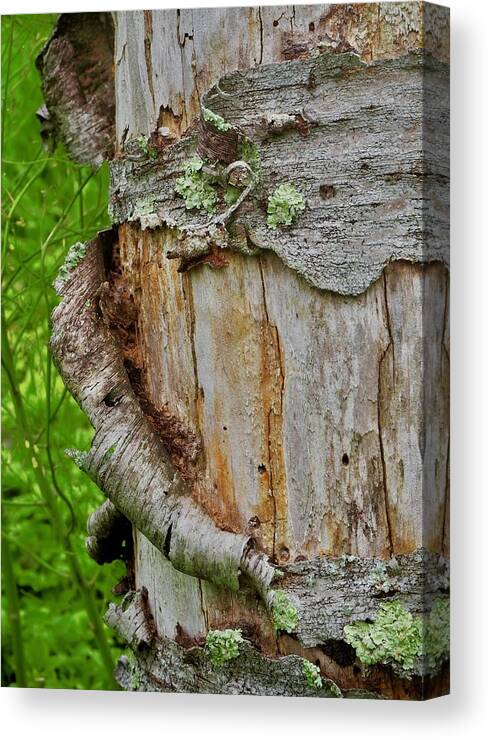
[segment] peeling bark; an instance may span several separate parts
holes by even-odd
[[[198,646],[186,648],[173,641],[163,638],[154,639],[147,627],[143,603],[139,594],[130,594],[119,608],[112,605],[106,617],[107,624],[117,631],[118,635],[134,649],[138,656],[138,665],[131,664],[127,658],[120,659],[116,671],[116,677],[125,689],[139,691],[150,691],[290,696],[339,697],[342,693],[332,681],[325,681],[321,688],[312,688],[308,686],[303,670],[304,660],[298,656],[289,656],[274,660],[262,655],[247,642],[242,645],[239,657],[227,663],[217,671],[212,666],[205,650]]]
[[[53,33],[36,60],[42,81],[42,89],[47,111],[40,110],[44,130],[65,146],[70,156],[77,162],[97,167],[113,153],[115,130],[115,98],[113,65],[114,47],[114,29],[111,13],[74,13],[60,15]]]
[[[239,588],[238,578],[241,570],[249,575],[263,593],[271,583],[274,571],[252,551],[249,537],[219,530],[208,516],[184,493],[182,481],[174,469],[164,447],[142,410],[129,382],[117,345],[97,310],[97,299],[105,280],[104,251],[110,248],[113,231],[103,233],[82,250],[81,260],[64,281],[57,279],[57,290],[64,298],[53,313],[51,347],[54,359],[67,387],[89,418],[96,432],[89,452],[72,451],[71,456],[108,496],[114,507],[147,537],[182,572],[201,577],[234,590]],[[109,506],[102,518],[113,520],[115,513]]]
[[[436,259],[448,263],[448,124],[448,68],[424,53],[366,65],[351,54],[323,54],[316,59],[265,65],[225,76],[203,97],[202,104],[221,116],[255,144],[260,162],[260,182],[245,198],[235,214],[234,224],[241,237],[224,239],[223,246],[241,251],[245,231],[245,250],[271,249],[316,287],[346,294],[360,294],[378,277],[387,263],[397,259],[428,262]],[[128,156],[115,159],[111,167],[111,211],[114,222],[139,221],[143,229],[164,225],[175,227],[180,235],[200,229],[205,235],[207,215],[187,211],[174,186],[185,161],[198,147],[202,136],[195,132],[172,147],[165,147],[152,162],[133,146]],[[271,230],[266,225],[266,202],[278,185],[291,182],[306,200],[306,209],[291,227]],[[186,248],[201,250],[207,249],[199,243]],[[427,131],[436,131],[431,147]],[[218,148],[212,154],[219,159]]]
[[[345,626],[376,619],[381,605],[396,603],[414,618],[429,619],[435,604],[447,604],[448,506],[448,15],[445,9],[422,3],[142,11],[115,14],[116,156],[112,163],[111,206],[117,229],[94,240],[61,287],[64,298],[53,317],[53,350],[63,378],[96,429],[91,451],[72,455],[109,497],[89,521],[88,551],[101,563],[126,553],[128,522],[134,526],[134,585],[137,592],[109,611],[108,620],[133,647],[136,659],[120,661],[116,675],[124,687],[137,690],[332,695],[335,681],[346,696],[362,690],[388,698],[426,698],[448,692],[446,655],[432,669],[419,661],[410,675],[400,675],[389,662],[365,667],[345,639]],[[196,152],[221,176],[216,214],[187,212],[173,189],[187,157]],[[267,199],[282,182],[293,183],[307,201],[293,225],[272,230],[266,226]],[[211,670],[204,642],[207,632],[232,627],[243,631],[243,653],[220,671]],[[273,604],[279,590],[297,613],[289,634],[273,625]],[[254,179],[240,161],[242,141],[253,142],[260,157],[260,176]],[[304,681],[303,658],[319,666],[324,684],[317,694]],[[237,178],[242,192],[236,205],[223,203],[224,189]],[[224,118],[224,130],[212,129],[201,106]],[[44,52],[45,69],[57,66],[53,47]],[[67,120],[76,120],[77,99]]]

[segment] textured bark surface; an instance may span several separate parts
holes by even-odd
[[[303,657],[320,667],[326,696],[332,679],[344,693],[360,690],[391,698],[427,698],[448,691],[447,664],[437,666],[437,675],[398,675],[389,664],[364,668],[345,639],[344,627],[358,620],[375,620],[381,604],[397,601],[414,616],[429,616],[436,601],[446,600],[448,541],[448,133],[447,104],[448,14],[445,8],[417,3],[363,4],[129,12],[115,14],[116,155],[112,165],[111,208],[118,227],[104,258],[94,243],[64,288],[65,297],[55,316],[54,352],[69,387],[97,429],[92,451],[78,460],[111,499],[90,519],[88,547],[99,561],[111,559],[121,548],[121,515],[134,524],[135,596],[109,611],[108,620],[135,649],[136,662],[121,661],[117,674],[124,687],[141,690],[311,694],[304,680]],[[207,219],[185,213],[172,188],[190,150],[232,162],[237,139],[244,134],[258,146],[262,168],[260,182],[219,228],[194,229]],[[276,184],[293,181],[306,197],[306,209],[292,226],[272,232],[265,227],[263,206]],[[211,672],[203,640],[210,629],[240,628],[247,640],[242,657]],[[296,610],[297,622],[289,633],[273,628],[273,600],[279,588]],[[229,137],[210,136],[199,115],[203,103],[234,125]],[[171,256],[182,256],[184,272]]]
[[[56,139],[63,143],[71,157],[80,163],[98,166],[113,153],[115,128],[114,49],[114,31],[111,13],[85,13],[81,14],[61,14],[51,37],[41,52],[36,62],[42,78],[42,88],[46,109],[39,112],[40,118],[45,121],[46,131]]]
[[[103,317],[103,310],[99,302],[106,276],[104,261],[111,246],[112,232],[103,232],[97,239],[79,250],[80,262],[64,279],[59,278],[55,286],[64,299],[53,312],[51,346],[54,359],[67,387],[89,418],[95,430],[90,452],[71,451],[71,456],[108,496],[113,507],[104,505],[90,521],[88,531],[100,541],[95,545],[89,540],[89,548],[98,551],[102,540],[109,539],[108,531],[119,522],[114,508],[134,525],[182,572],[206,579],[236,591],[239,587],[238,577],[243,571],[258,581],[257,587],[268,588],[273,576],[273,568],[268,566],[263,556],[251,553],[252,544],[249,537],[220,530],[192,499],[185,495],[182,481],[176,472],[160,439],[142,408],[130,383],[123,361],[123,356]]]
[[[125,689],[140,691],[150,691],[291,696],[338,697],[342,694],[333,681],[325,681],[321,688],[312,688],[308,686],[303,670],[304,660],[298,656],[293,655],[274,660],[268,658],[253,648],[249,642],[245,642],[241,648],[239,658],[226,664],[218,672],[214,669],[205,651],[199,647],[186,647],[168,639],[156,640],[148,625],[145,603],[140,594],[129,594],[119,608],[111,606],[106,618],[108,624],[117,631],[120,637],[130,645],[138,656],[138,664],[131,663],[127,658],[120,660],[116,670],[116,677]]]
[[[288,266],[302,274],[313,286],[349,295],[362,293],[379,276],[387,263],[401,259],[416,262],[438,260],[448,263],[449,92],[447,67],[424,53],[366,64],[351,54],[323,54],[316,58],[261,66],[225,76],[203,96],[202,103],[254,142],[260,159],[261,181],[250,193],[233,217],[233,230],[225,245],[237,250],[274,250]],[[139,221],[142,227],[173,226],[183,234],[203,228],[210,216],[187,211],[174,186],[186,159],[198,150],[199,134],[194,133],[173,146],[166,147],[152,160],[132,145],[129,155],[114,160],[111,170],[112,182],[111,211],[114,222]],[[267,228],[266,203],[277,187],[283,182],[292,183],[305,198],[306,208],[290,228]],[[172,251],[188,258],[195,247],[195,240]],[[211,161],[217,154],[207,145],[207,156]],[[430,143],[426,131],[437,132]]]

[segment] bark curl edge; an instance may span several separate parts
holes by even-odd
[[[106,230],[86,245],[80,244],[70,250],[68,266],[54,285],[63,299],[53,312],[51,347],[54,360],[68,389],[88,417],[96,432],[89,452],[71,451],[70,457],[94,480],[112,503],[104,513],[111,515],[97,518],[104,522],[117,520],[114,509],[127,519],[183,573],[202,578],[235,591],[240,588],[239,577],[246,574],[265,601],[274,597],[269,588],[276,572],[264,555],[255,551],[250,537],[221,530],[185,491],[183,482],[176,472],[161,441],[143,412],[129,380],[119,348],[98,310],[98,296],[105,280],[105,258],[115,238],[114,230]],[[92,539],[102,533],[92,518],[89,544],[95,547],[98,543]]]

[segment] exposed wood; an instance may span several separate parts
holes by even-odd
[[[176,472],[161,441],[144,413],[130,384],[119,348],[104,321],[97,304],[105,278],[105,259],[114,234],[109,231],[104,233],[87,245],[77,245],[68,256],[66,265],[56,283],[58,293],[63,294],[63,300],[53,312],[51,346],[54,359],[67,387],[89,418],[96,432],[89,452],[72,451],[71,456],[84,471],[91,476],[110,499],[114,507],[142,533],[184,573],[199,576],[237,591],[241,572],[247,572],[259,590],[268,588],[273,577],[273,570],[260,555],[254,554],[249,536],[221,531],[192,499],[184,494],[182,481]],[[109,518],[114,519],[114,512],[109,508]]]
[[[286,264],[304,276],[314,286],[350,295],[363,292],[381,273],[386,264],[394,260],[426,261],[437,260],[448,262],[449,224],[448,220],[449,124],[449,69],[423,53],[365,64],[352,54],[323,54],[317,58],[262,66],[224,76],[202,99],[202,105],[221,116],[255,144],[260,161],[260,182],[248,195],[234,217],[234,228],[239,231],[239,239],[229,237],[228,246],[240,251],[244,229],[246,250],[251,247],[274,250]],[[203,227],[210,216],[187,211],[175,187],[176,179],[182,172],[184,162],[195,150],[201,133],[192,132],[192,136],[164,149],[152,161],[132,148],[126,157],[114,159],[111,169],[112,188],[111,211],[115,223],[138,220],[143,228],[164,225],[175,226],[179,232]],[[266,203],[275,190],[282,183],[292,183],[305,199],[306,207],[291,227],[271,230],[267,225]],[[426,140],[426,129],[436,130],[436,145],[431,148]]]
[[[392,698],[424,698],[447,691],[448,668],[440,661],[432,678],[420,664],[412,676],[400,675],[385,663],[363,671],[345,638],[344,627],[356,620],[375,620],[380,604],[398,600],[410,614],[428,618],[437,599],[446,604],[448,539],[448,123],[447,110],[448,12],[424,2],[127,12],[115,14],[116,157],[112,164],[111,208],[118,229],[103,260],[94,243],[64,287],[65,298],[55,315],[55,351],[67,383],[97,430],[92,451],[78,460],[111,499],[91,520],[89,545],[98,560],[109,559],[120,546],[114,524],[123,515],[134,524],[135,597],[110,612],[109,620],[136,649],[137,664],[120,663],[118,678],[128,688],[307,695],[301,658],[313,661],[346,692],[357,688]],[[209,217],[185,211],[173,188],[189,152],[222,157],[222,167],[235,160],[236,143],[245,135],[258,146],[262,168],[260,183],[252,181],[236,212],[219,203],[220,222],[196,231]],[[265,224],[266,199],[282,181],[294,182],[306,198],[306,209],[292,226],[272,232]],[[203,641],[208,630],[239,626],[248,641],[242,659],[210,673]],[[289,634],[274,630],[270,612],[278,588],[297,610],[297,624]],[[229,137],[208,135],[200,113],[203,104],[234,125]]]

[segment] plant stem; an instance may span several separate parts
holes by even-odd
[[[27,463],[32,465],[37,484],[49,510],[55,535],[65,549],[72,574],[79,588],[94,636],[97,643],[112,687],[117,688],[113,675],[113,661],[108,642],[104,630],[104,626],[95,601],[81,570],[71,536],[65,532],[57,501],[45,472],[42,460],[36,451],[27,421],[22,398],[17,384],[14,365],[2,309],[2,363],[11,393],[15,411],[18,428],[28,445],[24,450]],[[27,453],[27,448],[31,455],[32,460]]]
[[[7,536],[2,536],[1,541],[1,556],[2,562],[3,578],[7,600],[8,618],[12,636],[11,641],[13,651],[15,670],[15,682],[17,687],[24,688],[28,686],[25,657],[23,647],[21,615],[20,614],[18,591],[10,548],[9,542]]]

